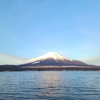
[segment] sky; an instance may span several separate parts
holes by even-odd
[[[0,0],[0,64],[18,64],[24,62],[29,59],[34,58],[35,58],[49,52],[53,51],[65,56],[66,57],[77,60],[80,60],[86,63],[91,64],[100,65],[100,0]]]

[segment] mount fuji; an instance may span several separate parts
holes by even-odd
[[[46,54],[36,58],[33,58],[29,60],[22,64],[18,65],[1,65],[0,67],[0,71],[19,71],[34,70],[41,71],[48,70],[46,71],[51,70],[100,70],[100,66],[93,65],[89,65],[81,61],[77,60],[73,60],[65,57],[55,52],[50,52]]]
[[[50,52],[46,54],[36,58],[33,58],[29,60],[24,64],[21,64],[21,66],[86,66],[88,65],[83,62],[77,60],[73,60],[65,57],[55,52]]]

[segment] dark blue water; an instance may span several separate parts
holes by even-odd
[[[0,100],[100,100],[100,72],[98,71],[21,71],[17,72],[0,72]]]

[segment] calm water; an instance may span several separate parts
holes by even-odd
[[[21,71],[17,72],[0,72],[0,100],[100,100],[100,72],[98,71]]]

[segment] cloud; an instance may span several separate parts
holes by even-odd
[[[0,53],[0,65],[5,64],[20,64],[26,61],[27,59],[15,56],[9,55],[10,54]]]
[[[96,56],[90,58],[88,58],[81,60],[89,64],[99,65],[100,67],[100,55]]]

